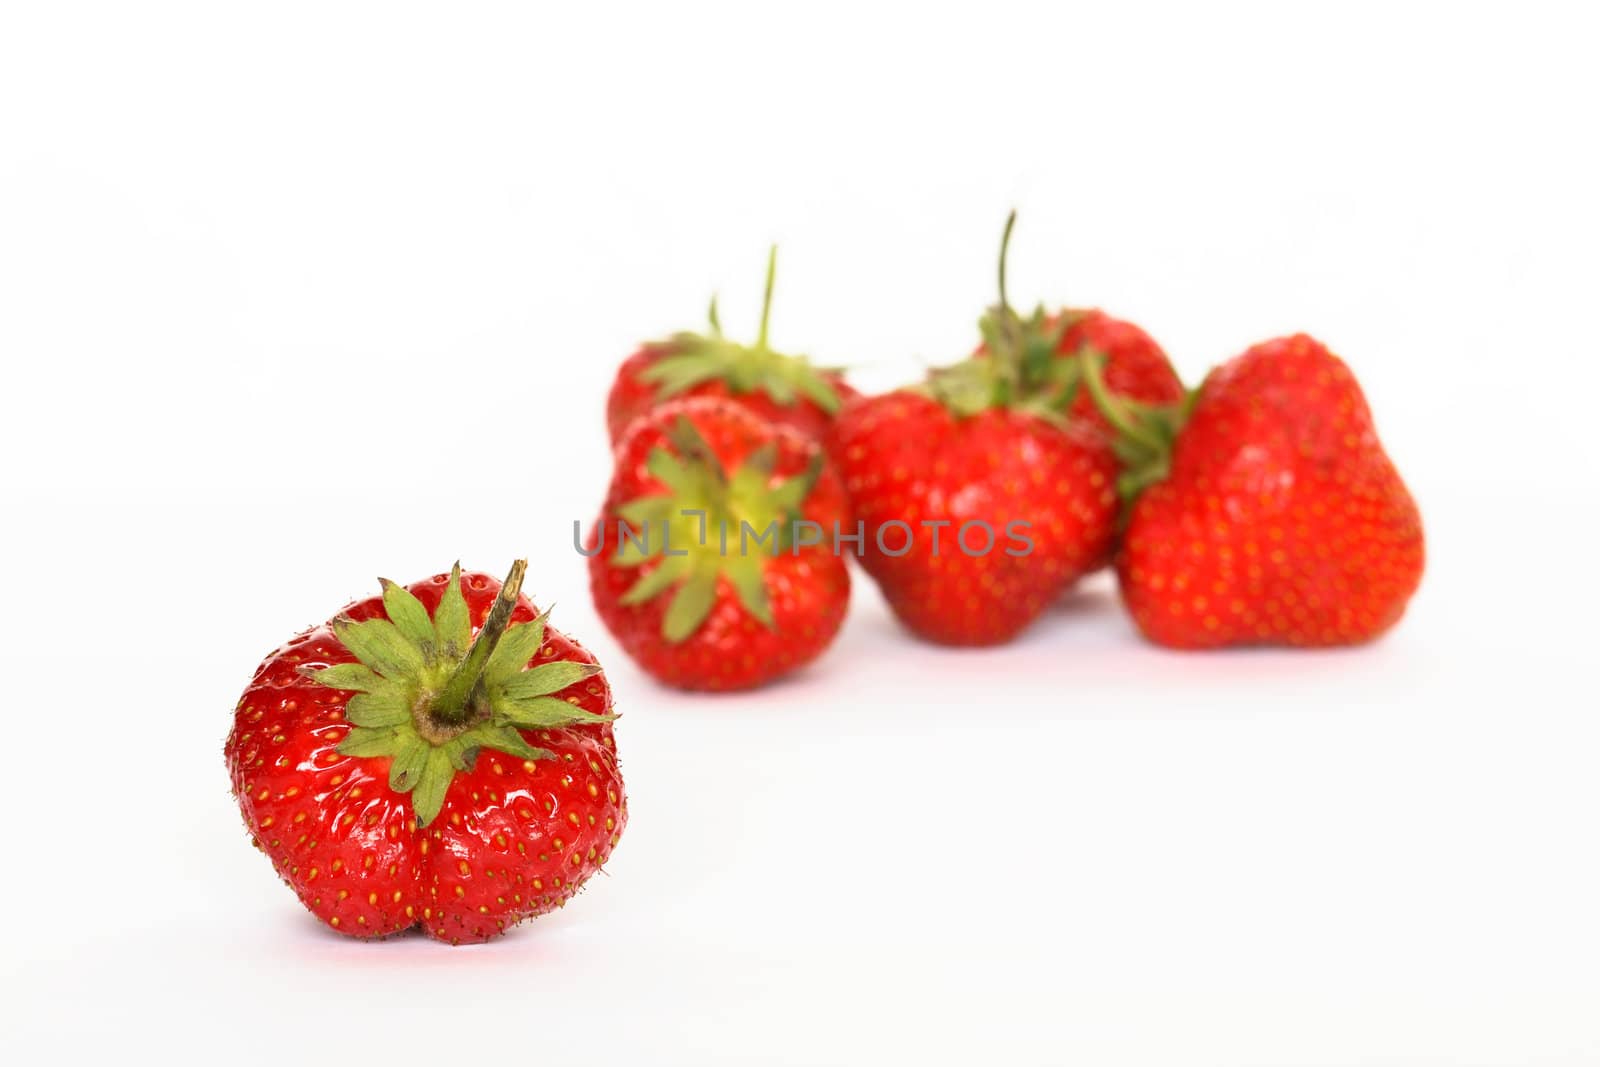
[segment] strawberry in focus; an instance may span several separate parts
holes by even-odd
[[[631,422],[669,399],[693,396],[723,397],[741,405],[766,420],[791,427],[812,438],[822,438],[843,402],[856,395],[839,372],[815,367],[807,358],[775,352],[768,343],[768,328],[775,271],[776,248],[769,253],[760,329],[754,345],[742,345],[724,338],[715,299],[710,307],[710,334],[679,333],[665,341],[645,345],[621,364],[607,399],[607,425],[613,445],[618,443]]]
[[[1175,409],[1129,407],[1100,386],[1093,365],[1084,366],[1098,404],[1120,431],[1120,450],[1129,465],[1123,484],[1134,500],[1117,566],[1122,596],[1142,634],[1158,644],[1189,650],[1239,645],[1343,646],[1372,640],[1399,620],[1424,571],[1424,542],[1419,510],[1377,436],[1363,391],[1344,361],[1303,333],[1258,344],[1212,372],[1188,404]]]
[[[697,397],[665,403],[634,424],[617,448],[615,471],[601,515],[586,540],[593,598],[600,615],[627,652],[648,672],[666,684],[690,690],[744,689],[762,684],[816,659],[831,642],[844,620],[850,582],[843,558],[834,551],[833,534],[849,517],[844,491],[817,443],[789,428],[776,425],[725,399]]]
[[[850,403],[837,419],[829,448],[849,493],[852,510],[864,527],[861,561],[902,623],[924,639],[951,645],[994,645],[1012,640],[1071,584],[1109,559],[1117,516],[1117,461],[1107,438],[1093,425],[1070,418],[1069,361],[1057,359],[1058,339],[1033,331],[1011,308],[1005,296],[1005,261],[1012,225],[1008,220],[1000,258],[1000,303],[985,317],[986,351],[964,362],[932,372],[921,386]]]
[[[419,927],[429,936],[452,944],[488,940],[521,920],[559,908],[606,862],[625,825],[627,809],[613,738],[610,690],[590,654],[547,624],[519,591],[526,564],[519,560],[504,584],[487,575],[453,571],[404,587],[385,581],[383,594],[350,605],[328,623],[301,633],[265,659],[239,702],[225,750],[235,795],[254,842],[314,916],[342,934],[372,939]]]

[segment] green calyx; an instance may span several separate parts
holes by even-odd
[[[1121,467],[1118,483],[1119,496],[1126,502],[1133,500],[1146,488],[1166,478],[1170,470],[1170,459],[1178,435],[1189,416],[1199,389],[1189,391],[1180,403],[1168,406],[1147,404],[1113,394],[1104,382],[1103,370],[1107,357],[1092,349],[1083,349],[1071,363],[1075,364],[1094,405],[1115,433],[1112,443]]]
[[[389,785],[396,793],[409,793],[419,826],[427,826],[438,815],[451,780],[458,771],[471,770],[480,750],[487,748],[529,761],[554,757],[552,752],[529,744],[520,730],[557,728],[614,719],[612,715],[596,715],[552,695],[599,672],[597,664],[561,661],[526,667],[544,643],[547,613],[522,625],[511,622],[527,563],[516,561],[476,638],[472,635],[468,606],[460,588],[460,566],[456,564],[434,615],[406,588],[381,578],[386,617],[357,622],[344,616],[332,623],[335,634],[358,661],[304,672],[311,679],[330,688],[353,691],[344,715],[353,728],[337,747],[347,756],[391,758]]]
[[[647,470],[667,491],[636,498],[619,508],[618,548],[611,561],[613,566],[637,568],[653,560],[660,560],[620,597],[624,605],[640,605],[662,596],[670,596],[661,624],[661,635],[669,644],[682,642],[699,630],[715,603],[719,579],[726,579],[744,610],[768,628],[776,627],[764,580],[765,560],[792,548],[795,522],[820,473],[823,459],[818,454],[804,472],[774,482],[777,446],[770,441],[749,454],[738,468],[728,472],[688,418],[680,416],[667,435],[676,452],[657,447],[647,458]]]
[[[1066,426],[1066,413],[1084,390],[1114,432],[1113,446],[1121,467],[1117,488],[1125,503],[1169,474],[1171,454],[1179,431],[1187,420],[1198,390],[1190,391],[1182,402],[1171,406],[1150,405],[1112,394],[1104,382],[1105,355],[1087,346],[1067,355],[1061,352],[1062,339],[1083,315],[1069,310],[1051,316],[1041,305],[1025,318],[1011,307],[1007,293],[1007,257],[1017,214],[1013,211],[1007,219],[1002,239],[998,270],[999,300],[979,321],[984,354],[932,372],[919,391],[936,399],[958,416],[970,416],[996,407],[1027,413],[1059,426]]]
[[[841,404],[838,394],[821,371],[805,357],[778,353],[768,345],[768,327],[775,274],[776,246],[769,253],[760,328],[755,344],[746,346],[724,338],[715,297],[710,304],[710,334],[680,333],[654,347],[664,355],[639,375],[642,381],[656,386],[658,397],[664,399],[707,381],[724,381],[733,393],[765,392],[775,403],[788,407],[804,396],[828,414],[834,414]]]
[[[1019,409],[1056,423],[1071,404],[1082,381],[1077,361],[1057,358],[1062,338],[1078,317],[1069,312],[1051,316],[1041,304],[1025,318],[1010,305],[1007,292],[1007,257],[1017,214],[1013,211],[1008,217],[1003,233],[998,268],[999,300],[979,321],[984,354],[932,372],[922,389],[959,416],[970,416],[991,408]]]

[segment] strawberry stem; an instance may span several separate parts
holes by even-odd
[[[515,607],[527,566],[527,560],[515,560],[497,598],[466,656],[442,687],[429,709],[430,718],[443,725],[455,725],[466,722],[471,716],[471,709],[477,704],[484,669],[495,647],[506,630]]]
[[[1017,212],[1013,209],[1010,213],[1004,227],[998,269],[998,276],[1000,303],[1001,308],[1009,310],[1010,306],[1007,293],[1007,261],[1009,244],[1017,217]]]
[[[1005,407],[1011,404],[1021,383],[1021,348],[1017,317],[1009,303],[1007,288],[1007,266],[1009,246],[1016,220],[1016,212],[1014,208],[1009,214],[1003,230],[998,269],[999,303],[994,312],[998,320],[1001,342],[990,355],[998,372],[993,387],[992,402],[997,406]]]
[[[764,295],[758,335],[755,347],[764,351],[768,346],[768,333],[770,313],[775,279],[775,268],[777,247],[775,243],[770,248],[765,280]]]

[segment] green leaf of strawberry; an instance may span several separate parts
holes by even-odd
[[[762,391],[781,407],[794,404],[799,395],[804,395],[830,416],[840,408],[840,397],[824,375],[804,357],[785,355],[772,350],[767,340],[776,263],[776,246],[769,253],[760,327],[756,342],[748,347],[725,339],[714,299],[710,308],[710,334],[680,333],[656,347],[664,355],[639,375],[641,380],[656,387],[658,401],[670,398],[710,380],[724,380],[735,394]]]
[[[786,535],[821,472],[822,457],[819,452],[804,472],[774,481],[777,442],[767,441],[748,454],[734,471],[727,470],[689,419],[679,417],[667,434],[677,453],[658,447],[647,455],[646,471],[670,490],[668,494],[649,494],[624,503],[619,510],[624,518],[649,520],[655,527],[641,526],[645,538],[620,545],[613,565],[632,567],[659,560],[621,595],[622,605],[639,605],[673,591],[659,632],[670,643],[683,642],[699,628],[715,603],[719,578],[727,578],[745,609],[766,626],[773,626],[760,559],[748,552],[723,550],[723,537],[738,538],[747,528],[759,535],[772,534],[761,542],[774,554],[787,544]]]
[[[453,570],[437,610],[431,618],[414,593],[383,580],[383,603],[389,618],[335,620],[332,630],[359,662],[334,665],[309,675],[319,685],[356,693],[346,703],[345,718],[356,728],[339,743],[338,751],[346,756],[392,756],[388,783],[396,793],[410,793],[418,824],[426,827],[436,818],[453,775],[472,761],[462,754],[489,747],[530,760],[544,757],[515,731],[520,724],[551,728],[595,721],[596,715],[557,701],[566,711],[546,707],[536,722],[520,710],[527,701],[563,690],[597,672],[593,665],[567,662],[525,666],[544,641],[546,614],[522,625],[510,622],[527,564],[517,560],[476,639],[472,640],[458,564]]]
[[[753,344],[741,344],[724,336],[716,299],[711,300],[709,333],[679,332],[664,340],[643,345],[619,367],[607,400],[607,424],[613,444],[619,443],[628,427],[664,402],[691,397],[722,397],[773,423],[793,428],[815,441],[823,440],[835,416],[855,394],[838,368],[818,367],[805,357],[775,351],[768,338],[776,257],[775,248],[769,254],[759,336]]]

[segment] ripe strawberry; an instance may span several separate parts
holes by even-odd
[[[1118,397],[1153,405],[1172,405],[1182,402],[1186,390],[1162,348],[1140,327],[1096,309],[1065,309],[1048,313],[1041,305],[1025,319],[1013,311],[1003,297],[1000,305],[990,310],[979,323],[983,340],[975,354],[982,359],[993,352],[1009,350],[1023,363],[1036,364],[1054,355],[1055,362],[1039,370],[1040,378],[1049,378],[1049,388],[1062,391],[1056,406],[1073,418],[1087,421],[1109,436],[1115,436],[1083,387],[1078,354],[1087,350],[1100,358],[1103,383]],[[1001,284],[1004,293],[1005,250],[1016,218],[1014,211],[1007,221],[1002,247]]]
[[[1115,531],[1117,462],[1109,440],[1092,421],[1069,417],[1081,375],[1078,361],[1057,358],[1063,343],[1058,327],[1046,328],[1042,310],[1024,322],[1006,298],[1006,258],[1015,215],[1007,220],[1000,253],[1000,301],[981,321],[985,342],[970,360],[933,372],[923,386],[850,403],[839,416],[828,444],[865,532],[860,558],[902,623],[922,638],[951,645],[993,645],[1011,640],[1077,579],[1108,561]]]
[[[780,354],[769,347],[767,338],[776,256],[775,247],[769,257],[760,329],[755,345],[743,346],[723,337],[715,299],[710,310],[711,334],[679,333],[665,341],[645,345],[622,363],[608,397],[607,418],[612,444],[616,445],[631,422],[665,400],[688,396],[727,397],[775,424],[791,426],[809,437],[822,438],[843,401],[856,395],[837,371],[815,368],[806,357]]]
[[[551,627],[519,593],[526,563],[517,561],[504,585],[487,575],[453,572],[403,587],[385,581],[383,594],[350,605],[333,620],[293,638],[263,661],[238,704],[225,752],[236,797],[255,843],[314,915],[341,933],[364,938],[381,937],[419,926],[431,937],[452,943],[486,941],[521,920],[561,907],[606,860],[625,826],[627,809],[615,751],[609,688],[590,654]]]
[[[983,399],[945,392],[938,373],[925,392],[906,390],[853,402],[840,414],[832,447],[856,517],[864,526],[861,565],[877,580],[893,612],[913,632],[929,640],[952,645],[993,645],[1011,640],[1079,577],[1096,567],[1108,555],[1117,515],[1116,461],[1108,445],[1086,426],[1063,424],[1047,410]]]
[[[850,583],[843,558],[833,550],[833,532],[848,516],[844,491],[817,444],[791,429],[773,425],[728,400],[699,397],[666,403],[635,423],[618,447],[615,472],[601,515],[587,540],[592,593],[600,615],[628,653],[661,682],[687,689],[719,690],[749,688],[783,675],[821,655],[843,622]]]
[[[1378,440],[1364,395],[1348,367],[1320,343],[1302,334],[1261,343],[1211,372],[1187,412],[1131,411],[1097,387],[1092,366],[1090,386],[1124,434],[1123,452],[1134,459],[1129,485],[1137,493],[1118,566],[1122,595],[1139,628],[1153,642],[1181,649],[1245,645],[1344,646],[1373,639],[1397,621],[1420,581],[1424,565],[1423,533],[1417,507]]]

